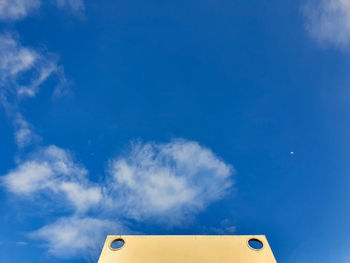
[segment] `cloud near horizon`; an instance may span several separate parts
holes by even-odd
[[[303,13],[306,20],[305,25],[306,29],[310,36],[322,45],[327,46],[331,45],[341,49],[345,49],[349,48],[350,42],[350,0],[322,0],[318,1],[310,0],[303,6]]]
[[[131,219],[141,222],[151,218],[156,223],[178,224],[183,223],[197,213],[203,210],[212,203],[221,199],[227,194],[233,185],[234,168],[221,160],[209,149],[202,146],[195,142],[179,139],[166,143],[135,143],[127,153],[109,161],[110,167],[105,176],[104,181],[98,184],[90,182],[86,168],[75,162],[70,152],[53,145],[38,150],[23,160],[18,162],[17,167],[1,177],[1,184],[11,193],[20,197],[35,197],[36,205],[40,206],[40,202],[50,202],[51,207],[70,207],[70,214],[34,232],[30,236],[45,241],[51,254],[61,257],[71,257],[82,251],[87,251],[93,247],[98,247],[99,240],[92,245],[91,236],[106,235],[104,224],[108,229],[109,233],[115,233],[129,231],[120,221]],[[76,244],[78,239],[85,246]],[[93,231],[90,226],[97,227]]]
[[[116,220],[109,220],[87,217],[82,217],[73,216],[69,217],[64,217],[51,224],[45,226],[29,234],[30,239],[45,240],[45,247],[47,247],[49,254],[57,257],[68,258],[77,257],[82,257],[91,262],[96,262],[99,254],[103,246],[105,238],[108,234],[131,233],[125,226]]]

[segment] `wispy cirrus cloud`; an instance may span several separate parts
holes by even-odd
[[[165,222],[172,224],[186,223],[186,219],[205,209],[210,204],[221,199],[232,189],[234,168],[215,155],[210,149],[203,147],[199,143],[182,139],[178,139],[167,143],[133,143],[131,149],[120,156],[109,161],[110,166],[103,181],[98,184],[91,182],[88,178],[88,172],[83,166],[76,163],[69,151],[53,146],[39,149],[23,161],[19,161],[17,167],[1,177],[2,185],[10,192],[15,195],[24,197],[41,196],[43,202],[51,202],[53,208],[58,203],[71,209],[71,214],[34,232],[30,236],[44,241],[51,253],[59,257],[71,257],[83,252],[95,251],[97,255],[106,233],[131,233],[122,222],[129,219],[141,222],[151,218],[160,223]],[[225,231],[232,231],[231,227]],[[35,198],[36,202],[41,199]]]
[[[17,144],[20,148],[28,145],[36,141],[40,138],[35,132],[33,127],[24,117],[20,112],[19,105],[22,99],[35,97],[43,83],[50,77],[54,75],[58,78],[58,84],[53,94],[59,95],[63,93],[67,83],[66,77],[64,76],[63,67],[58,65],[57,61],[57,57],[53,54],[38,51],[32,48],[23,46],[17,37],[12,34],[6,33],[0,35],[0,103],[5,110],[8,116],[12,119],[15,130],[15,139]]]
[[[16,114],[15,112],[15,117],[13,119],[15,131],[15,141],[19,148],[22,148],[29,145],[34,142],[39,142],[41,139],[36,133],[33,126],[25,120],[21,113],[17,112]]]
[[[11,34],[2,34],[0,37],[0,85],[2,93],[8,96],[10,95],[14,95],[18,98],[29,97],[33,97],[38,93],[40,85],[50,76],[54,73],[59,73],[60,68],[57,64],[57,57],[53,54],[47,54],[41,53],[32,48],[22,46],[17,38]],[[26,74],[26,78],[22,77]]]
[[[16,20],[21,19],[27,16],[32,12],[39,8],[41,3],[40,0],[0,0],[0,20]]]
[[[87,217],[82,217],[73,216],[69,217],[64,217],[51,224],[45,226],[38,230],[31,233],[30,237],[34,239],[44,240],[49,253],[55,256],[65,258],[82,257],[92,262],[96,262],[105,240],[105,239],[108,234],[132,233],[124,225],[116,220],[110,220]]]
[[[216,156],[208,149],[199,145],[197,142],[182,140],[175,140],[171,142],[163,144],[149,143],[144,144],[138,143],[134,144],[127,156],[123,156],[110,161],[110,174],[114,180],[109,182],[115,191],[112,191],[113,197],[117,199],[121,210],[129,217],[137,220],[155,217],[162,220],[172,221],[172,223],[179,222],[185,217],[203,209],[209,204],[222,198],[233,185],[232,176],[234,170],[232,166],[226,164]]]
[[[178,139],[167,143],[134,143],[129,150],[120,156],[109,160],[109,168],[101,182],[95,183],[90,180],[87,169],[73,158],[71,152],[53,145],[42,147],[36,146],[30,154],[16,160],[16,167],[0,177],[1,184],[9,193],[27,200],[35,200],[35,206],[48,202],[53,209],[57,207],[64,216],[32,232],[29,236],[43,242],[51,255],[65,258],[86,255],[90,258],[97,256],[107,234],[132,233],[125,225],[124,220],[142,221],[157,218],[156,222],[182,223],[214,202],[220,200],[232,189],[234,168],[222,160],[209,149],[196,142]],[[0,37],[0,102],[7,114],[13,121],[16,144],[21,148],[40,140],[33,127],[24,117],[20,110],[20,104],[22,100],[35,97],[40,91],[45,81],[52,76],[58,77],[58,83],[52,95],[57,96],[64,94],[67,83],[62,67],[57,62],[57,56],[22,45],[16,36],[3,33]],[[57,0],[57,6],[79,12],[84,11],[84,2],[79,0]]]
[[[89,180],[89,174],[86,168],[75,160],[70,151],[53,145],[42,147],[35,145],[40,139],[30,122],[26,120],[21,111],[21,100],[36,97],[46,80],[55,75],[58,79],[58,83],[53,92],[53,96],[59,96],[65,93],[68,80],[65,78],[63,67],[59,65],[57,57],[53,54],[22,45],[18,38],[12,34],[0,34],[0,103],[13,123],[15,141],[20,149],[33,143],[35,148],[30,154],[16,159],[16,166],[0,178],[1,185],[12,195],[29,200],[35,200],[35,206],[49,202],[52,209],[58,208],[64,216],[32,232],[29,237],[42,241],[52,255],[65,258],[86,255],[90,258],[97,256],[107,234],[131,233],[124,220],[132,219],[133,223],[151,219],[159,223],[167,222],[173,224],[185,223],[188,218],[203,210],[212,203],[221,199],[232,189],[234,168],[222,160],[209,149],[196,142],[179,139],[166,143],[134,143],[128,151],[117,157],[109,160],[109,167],[104,179],[98,183]],[[84,3],[80,0],[57,0],[57,6],[79,12],[84,11]],[[28,15],[31,8],[20,16],[11,19],[18,19]],[[12,2],[0,0],[9,6]],[[232,228],[225,230],[232,232]]]
[[[51,199],[50,201],[65,200],[67,205],[74,208],[75,213],[85,212],[93,206],[97,205],[102,199],[102,192],[101,188],[90,183],[87,177],[87,170],[82,166],[74,162],[71,154],[67,151],[52,145],[37,151],[24,161],[20,161],[17,167],[1,178],[3,184],[9,192],[22,196],[27,196],[47,194]]]
[[[350,0],[322,0],[318,1],[310,0],[303,6],[303,13],[306,20],[305,25],[306,29],[312,38],[313,38],[321,44],[327,46],[331,45],[341,49],[348,48],[350,44]]]

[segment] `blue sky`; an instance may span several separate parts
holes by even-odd
[[[0,0],[0,262],[96,262],[106,234],[266,234],[278,262],[349,262],[350,180],[350,136],[350,4],[348,0],[224,1],[180,1]]]

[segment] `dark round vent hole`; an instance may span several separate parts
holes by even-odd
[[[257,250],[259,250],[263,248],[263,244],[260,240],[256,239],[250,239],[248,242],[249,246],[254,249]]]
[[[124,240],[122,239],[117,239],[113,241],[110,245],[111,248],[114,249],[118,249],[122,248],[125,244]]]

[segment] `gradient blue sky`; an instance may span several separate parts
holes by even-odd
[[[350,2],[345,0],[227,1],[193,1],[39,0],[0,0],[0,262],[95,262],[106,234],[132,233],[155,234],[266,234],[278,262],[286,263],[335,262],[342,263],[349,262],[350,223],[350,161]]]

